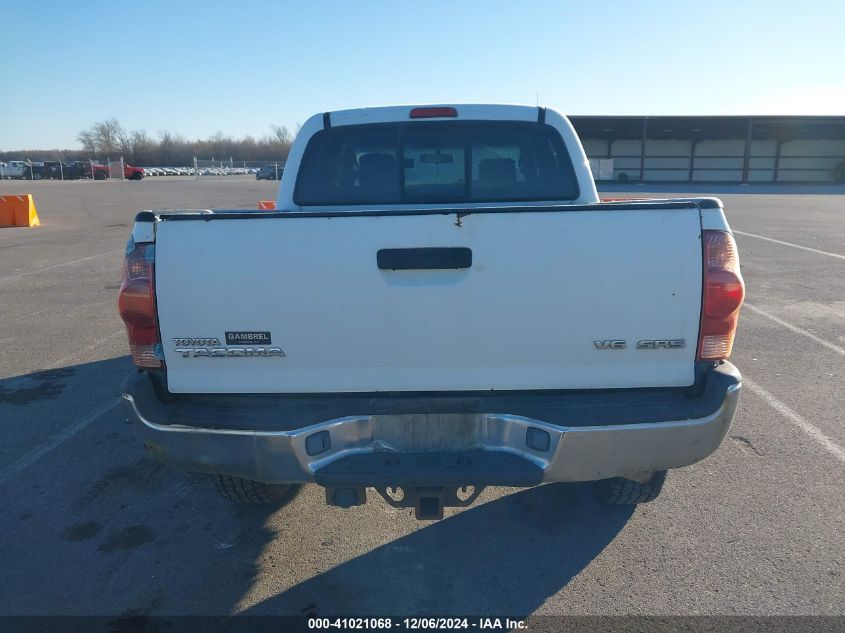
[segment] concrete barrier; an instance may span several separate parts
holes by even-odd
[[[32,195],[29,194],[11,195],[0,195],[0,227],[21,226],[30,227],[40,226],[40,223]]]

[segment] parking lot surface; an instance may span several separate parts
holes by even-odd
[[[222,182],[175,178],[125,182],[1,182],[0,193],[33,193],[43,225],[36,229],[0,229],[0,499],[0,614],[168,615],[173,614],[638,614],[843,615],[845,605],[845,195],[727,193],[721,196],[737,239],[748,292],[733,359],[746,379],[737,418],[721,449],[706,461],[670,474],[660,499],[634,509],[598,505],[588,485],[549,485],[527,490],[487,489],[473,508],[447,510],[443,522],[422,523],[371,494],[368,505],[348,510],[326,507],[321,487],[306,486],[282,509],[237,507],[217,496],[206,478],[174,470],[148,457],[118,403],[120,382],[132,369],[122,325],[115,308],[123,249],[136,211],[148,208],[255,208],[257,200],[275,198],[276,182]]]

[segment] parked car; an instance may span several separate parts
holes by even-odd
[[[263,166],[256,171],[256,180],[260,180],[264,179],[269,180],[280,180],[284,172],[284,166],[282,165],[272,164]]]
[[[23,177],[26,166],[26,161],[11,160],[6,162],[0,163],[0,179],[19,179]]]
[[[66,180],[76,180],[85,178],[88,171],[88,164],[80,161],[68,161],[62,163],[61,177]]]
[[[23,174],[23,178],[27,180],[41,180],[49,177],[51,169],[44,161],[37,161],[33,162],[27,162],[24,167]]]
[[[107,165],[97,164],[89,164],[86,173],[91,174],[95,180],[104,180],[111,177],[111,173],[110,169]],[[125,180],[140,180],[144,178],[145,172],[143,168],[124,163],[123,170]]]
[[[78,179],[91,178],[91,163],[88,161],[71,161],[63,164],[65,165],[65,171],[73,176],[69,179]]]
[[[89,177],[91,177],[96,180],[104,180],[110,178],[110,171],[108,166],[96,163],[89,163],[88,170]]]
[[[143,168],[124,163],[124,178],[128,180],[139,180],[143,179],[145,175],[145,171]]]
[[[123,398],[150,454],[166,462],[213,475],[222,495],[239,502],[279,502],[296,483],[314,482],[325,487],[327,503],[342,507],[361,505],[372,487],[392,506],[414,508],[419,519],[441,518],[444,506],[470,504],[485,486],[532,486],[547,482],[593,481],[606,503],[636,504],[656,498],[669,469],[690,465],[712,454],[725,438],[735,414],[741,386],[740,373],[729,361],[744,291],[735,245],[720,200],[709,198],[600,202],[581,143],[567,118],[550,109],[518,106],[468,105],[454,107],[390,107],[319,114],[305,122],[293,145],[274,211],[140,212],[134,221],[118,303],[137,371],[123,382]]]

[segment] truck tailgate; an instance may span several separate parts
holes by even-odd
[[[692,384],[700,313],[702,272],[699,209],[693,205],[605,205],[569,210],[501,210],[458,215],[454,212],[418,213],[279,214],[269,217],[166,219],[156,223],[156,300],[169,389],[177,393],[314,393],[396,391],[567,389],[686,386]],[[188,348],[213,349],[215,337],[226,350],[269,345],[282,348],[284,355],[252,356],[213,351],[209,356],[175,351],[186,347],[180,338],[213,340],[189,343]],[[684,347],[638,348],[637,341],[682,340]],[[602,345],[601,341],[627,341],[624,348]]]

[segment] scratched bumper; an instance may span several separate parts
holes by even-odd
[[[668,419],[664,409],[658,422],[641,421],[625,422],[615,416],[613,424],[561,424],[507,412],[384,413],[336,417],[297,428],[267,430],[266,419],[278,415],[277,408],[267,408],[261,423],[250,429],[240,420],[237,428],[227,428],[219,424],[198,426],[174,423],[155,402],[150,382],[135,378],[125,382],[123,398],[129,417],[134,420],[148,450],[162,461],[190,470],[231,475],[271,483],[314,482],[333,485],[528,485],[558,481],[588,481],[617,476],[633,477],[650,471],[688,466],[708,456],[719,447],[733,420],[741,388],[739,372],[726,362],[709,388],[709,402],[716,403],[706,415]],[[591,416],[601,418],[601,410]]]

